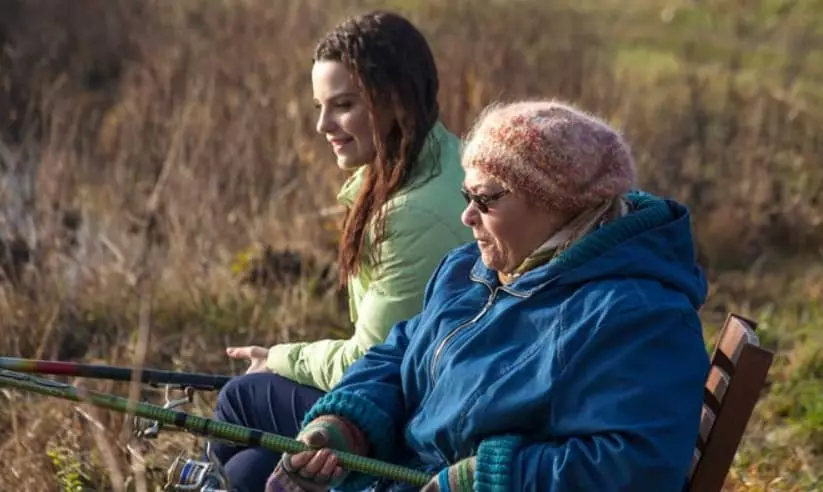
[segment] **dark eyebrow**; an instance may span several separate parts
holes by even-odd
[[[344,93],[337,94],[333,96],[328,99],[329,102],[334,102],[344,98],[351,97],[357,97],[359,94],[355,92],[342,92]],[[315,98],[313,100],[316,104],[320,102]]]

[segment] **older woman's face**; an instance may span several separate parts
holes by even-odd
[[[560,218],[532,206],[516,194],[507,193],[495,200],[488,202],[486,212],[482,212],[480,206],[473,201],[468,204],[461,217],[464,224],[471,228],[480,250],[483,261],[487,267],[505,273],[513,272],[529,254],[546,241],[562,222]],[[492,197],[505,190],[501,184],[473,168],[466,170],[464,188],[471,194],[484,198]]]

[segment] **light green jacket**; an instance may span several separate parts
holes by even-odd
[[[378,266],[362,265],[357,275],[349,278],[348,287],[350,317],[355,326],[353,335],[350,339],[280,344],[270,348],[267,366],[277,374],[300,383],[328,391],[338,382],[348,367],[357,360],[372,346],[383,342],[394,324],[414,316],[421,310],[424,290],[429,277],[448,251],[473,239],[471,230],[461,223],[460,216],[466,205],[459,192],[464,175],[460,162],[460,140],[438,121],[431,131],[419,157],[420,166],[408,184],[391,198],[386,206],[386,236],[381,246]],[[366,167],[362,167],[345,182],[338,196],[338,201],[347,207],[352,204],[362,183]],[[432,172],[439,164],[439,173],[431,178]]]

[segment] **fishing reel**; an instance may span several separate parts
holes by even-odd
[[[174,461],[167,472],[166,484],[164,488],[164,492],[182,492],[186,491],[207,492],[233,492],[228,479],[218,461],[211,451],[210,443],[206,443],[206,453],[207,461],[184,458],[181,453]]]
[[[157,437],[162,426],[160,422],[155,420],[139,417],[134,417],[133,424],[134,434],[139,438],[153,439]],[[183,388],[185,396],[182,398],[172,400],[170,397],[171,386],[166,385],[164,391],[165,402],[161,408],[168,409],[172,409],[180,407],[187,404],[193,403],[195,389],[191,387],[187,387]]]

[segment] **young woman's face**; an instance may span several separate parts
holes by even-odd
[[[316,127],[317,132],[326,138],[337,158],[337,166],[344,170],[352,170],[374,161],[376,150],[369,114],[366,104],[350,73],[342,63],[335,61],[317,61],[312,68],[312,82],[315,106],[319,111]],[[377,108],[376,123],[379,127],[381,136],[385,136],[389,131],[392,119],[390,111],[384,108]]]

